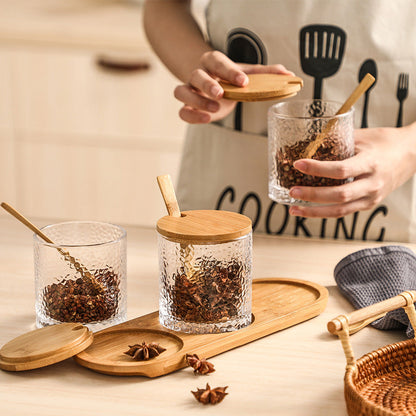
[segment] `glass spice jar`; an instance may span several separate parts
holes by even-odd
[[[36,326],[41,327],[66,322],[73,322],[85,324],[92,330],[97,330],[126,321],[126,233],[124,229],[114,224],[88,221],[72,221],[54,224],[44,227],[41,231],[55,243],[48,243],[35,234],[34,239],[35,284],[36,300],[35,306],[36,312]],[[77,268],[73,262],[77,262]]]
[[[237,330],[251,324],[252,284],[252,229],[251,220],[243,215],[225,211],[197,210],[182,212],[180,217],[165,216],[157,222],[160,273],[159,280],[160,291],[159,304],[159,318],[162,325],[170,329],[190,333],[219,333]]]
[[[333,101],[315,100],[293,100],[278,103],[269,108],[268,115],[269,177],[269,197],[276,202],[289,205],[318,205],[318,204],[292,198],[289,193],[290,188],[297,186],[310,186],[314,187],[329,186],[337,186],[352,181],[353,178],[343,179],[337,179],[313,176],[304,174],[294,167],[294,162],[303,158],[310,158],[322,161],[337,161],[352,157],[354,153],[353,122],[353,109],[341,114],[336,114],[342,104]]]

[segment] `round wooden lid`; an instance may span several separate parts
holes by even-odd
[[[77,323],[64,323],[34,330],[15,338],[4,345],[0,350],[0,368],[4,370],[13,371],[21,371],[44,367],[64,360],[73,356],[79,353],[88,347],[93,342],[93,334],[87,327]]]
[[[224,90],[223,97],[237,101],[249,102],[282,99],[296,95],[299,90],[303,87],[303,80],[296,76],[276,74],[248,74],[249,82],[247,86],[243,87],[239,87],[223,82],[219,82]]]
[[[250,218],[234,212],[215,210],[193,210],[191,211],[182,211],[181,217],[165,216],[158,220],[157,225],[157,231],[163,236],[181,241],[210,242],[222,242],[232,240],[246,235],[250,233],[252,229],[252,224]]]

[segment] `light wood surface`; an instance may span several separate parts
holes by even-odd
[[[90,416],[96,414],[103,416],[135,416],[139,414],[157,416],[194,416],[202,411],[204,415],[227,416],[277,415],[300,416],[346,416],[343,391],[344,387],[345,359],[339,340],[327,331],[327,323],[338,315],[353,312],[353,307],[340,295],[333,278],[334,267],[345,256],[360,249],[379,246],[383,243],[253,236],[253,269],[255,278],[279,276],[306,280],[326,286],[329,292],[327,308],[319,316],[211,358],[216,370],[208,376],[194,376],[192,368],[185,368],[165,376],[152,379],[140,377],[113,377],[97,373],[81,366],[71,359],[40,369],[17,373],[0,371],[0,414],[10,416],[32,415],[37,416]],[[35,317],[32,233],[8,216],[0,219],[0,346],[34,328]],[[154,229],[127,227],[128,241],[128,320],[158,310],[158,273],[157,234]],[[370,326],[351,336],[357,358],[381,346],[406,339],[404,332],[376,330]],[[204,387],[207,382],[213,387],[228,385],[229,395],[217,406],[201,406],[189,391]],[[40,227],[50,222],[33,218]],[[416,244],[404,244],[416,251]]]
[[[158,311],[99,332],[94,338],[93,344],[86,350],[77,355],[76,361],[87,367],[106,374],[119,375],[142,375],[150,377],[154,377],[170,373],[186,366],[185,354],[196,354],[201,357],[208,358],[307,320],[321,313],[326,307],[328,295],[327,289],[316,284],[294,279],[256,279],[253,283],[253,301],[252,310],[253,320],[250,325],[243,329],[236,331],[218,334],[198,334],[181,333],[165,329],[159,322]],[[154,342],[166,348],[165,352],[152,360],[138,362],[123,354],[129,345]]]
[[[224,91],[224,98],[244,102],[272,100],[287,98],[295,95],[303,87],[303,80],[300,78],[295,76],[275,74],[248,74],[249,84],[244,87],[239,87],[223,82],[219,82]]]

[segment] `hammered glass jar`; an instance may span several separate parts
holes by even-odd
[[[126,321],[126,231],[117,225],[99,222],[81,221],[73,221],[54,224],[45,227],[41,230],[54,244],[48,243],[34,234],[34,252],[36,308],[36,326],[41,327],[66,322],[75,322],[84,324],[92,330],[97,330]],[[74,260],[81,266],[75,267]]]
[[[295,168],[292,164],[297,160],[308,157],[323,161],[333,161],[346,159],[354,155],[353,122],[353,109],[341,114],[336,114],[342,104],[333,101],[315,100],[295,100],[281,102],[273,105],[268,112],[269,178],[269,197],[276,202],[289,205],[311,205],[312,203],[292,198],[289,194],[290,188],[294,186],[337,186],[352,180],[352,178],[344,179],[323,178],[304,174]],[[320,144],[314,148],[312,142]]]
[[[165,216],[157,222],[159,257],[159,284],[160,288],[159,307],[159,318],[162,325],[170,329],[190,333],[219,333],[237,330],[245,327],[251,323],[252,287],[252,228],[250,218],[240,214],[224,211],[183,211],[180,217]]]

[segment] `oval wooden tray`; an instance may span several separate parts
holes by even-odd
[[[315,283],[301,280],[280,278],[267,278],[253,280],[253,303],[252,307],[253,321],[248,327],[237,331],[218,334],[190,334],[168,330],[160,325],[157,311],[101,331],[94,334],[94,341],[89,347],[74,358],[81,365],[101,373],[113,375],[137,375],[151,377],[155,377],[170,373],[186,366],[185,354],[196,354],[204,358],[208,358],[294,325],[319,315],[326,307],[328,295],[327,289]],[[144,342],[157,342],[167,350],[162,354],[148,361],[135,361],[123,352],[128,351],[128,345]]]

